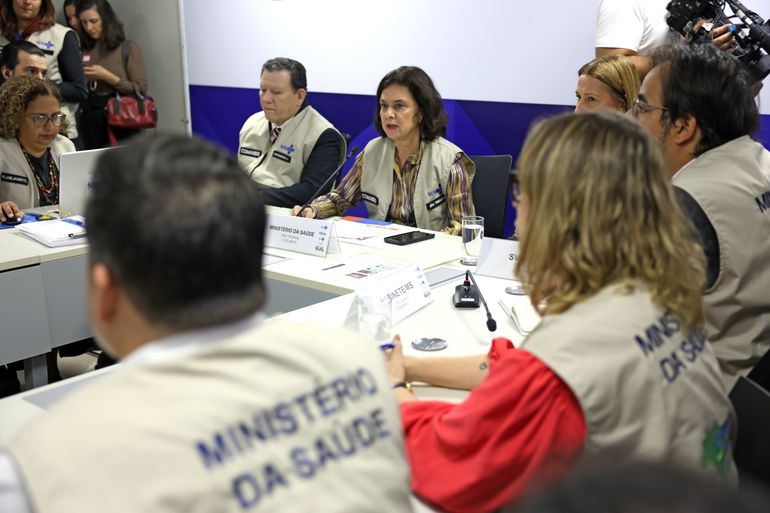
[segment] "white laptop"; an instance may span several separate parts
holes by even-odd
[[[59,169],[60,173],[59,186],[59,209],[73,215],[84,215],[87,196],[93,185],[92,178],[97,159],[106,151],[111,151],[116,148],[106,148],[102,149],[65,153],[61,154]]]

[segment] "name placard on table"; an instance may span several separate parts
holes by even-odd
[[[333,222],[326,220],[310,219],[301,217],[267,214],[267,229],[265,246],[317,256],[324,257],[328,254],[341,253]]]
[[[391,321],[394,325],[427,305],[432,301],[432,296],[429,283],[419,265],[410,265],[399,270],[365,289],[358,291],[348,314],[346,325],[351,326],[351,321],[355,322],[357,302],[363,297],[376,300],[382,303],[391,302]]]
[[[514,279],[514,269],[519,253],[519,242],[511,240],[486,237],[483,240],[480,254],[477,265],[476,274],[506,279]]]

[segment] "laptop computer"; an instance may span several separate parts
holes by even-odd
[[[59,169],[60,173],[59,186],[59,209],[72,215],[84,215],[87,196],[93,185],[92,177],[97,159],[105,152],[115,148],[100,149],[66,153],[61,154]]]

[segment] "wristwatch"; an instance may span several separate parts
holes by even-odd
[[[408,392],[412,393],[412,385],[410,382],[404,381],[400,381],[393,384],[392,385],[392,389],[401,388],[405,388]]]

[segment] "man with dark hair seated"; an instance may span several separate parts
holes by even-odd
[[[665,47],[655,57],[656,64],[644,80],[632,112],[634,117],[660,141],[681,206],[694,223],[707,258],[707,281],[703,295],[706,327],[720,364],[728,391],[740,375],[748,373],[770,346],[770,153],[750,136],[758,128],[759,118],[752,87],[754,80],[744,65],[736,58],[708,44]]]
[[[266,204],[287,207],[305,203],[334,172],[344,157],[346,145],[342,136],[327,119],[307,103],[307,80],[305,67],[296,60],[280,57],[266,61],[261,68],[259,99],[263,110],[254,114],[247,119],[240,131],[238,157],[239,162],[252,179],[264,187],[264,200]]]
[[[9,78],[24,75],[44,79],[47,72],[47,66],[44,52],[36,45],[28,41],[22,40],[9,43],[3,47],[0,56],[0,85]]]
[[[0,453],[0,511],[20,511],[9,504],[27,504],[21,511],[58,512],[217,512],[254,511],[409,512],[409,484],[398,414],[379,349],[351,332],[266,319],[259,312],[266,299],[261,264],[266,218],[259,187],[244,174],[233,157],[202,140],[170,135],[148,137],[104,155],[97,164],[86,214],[89,246],[87,302],[92,326],[105,351],[123,360],[122,365],[59,403],[10,443],[8,456]]]

